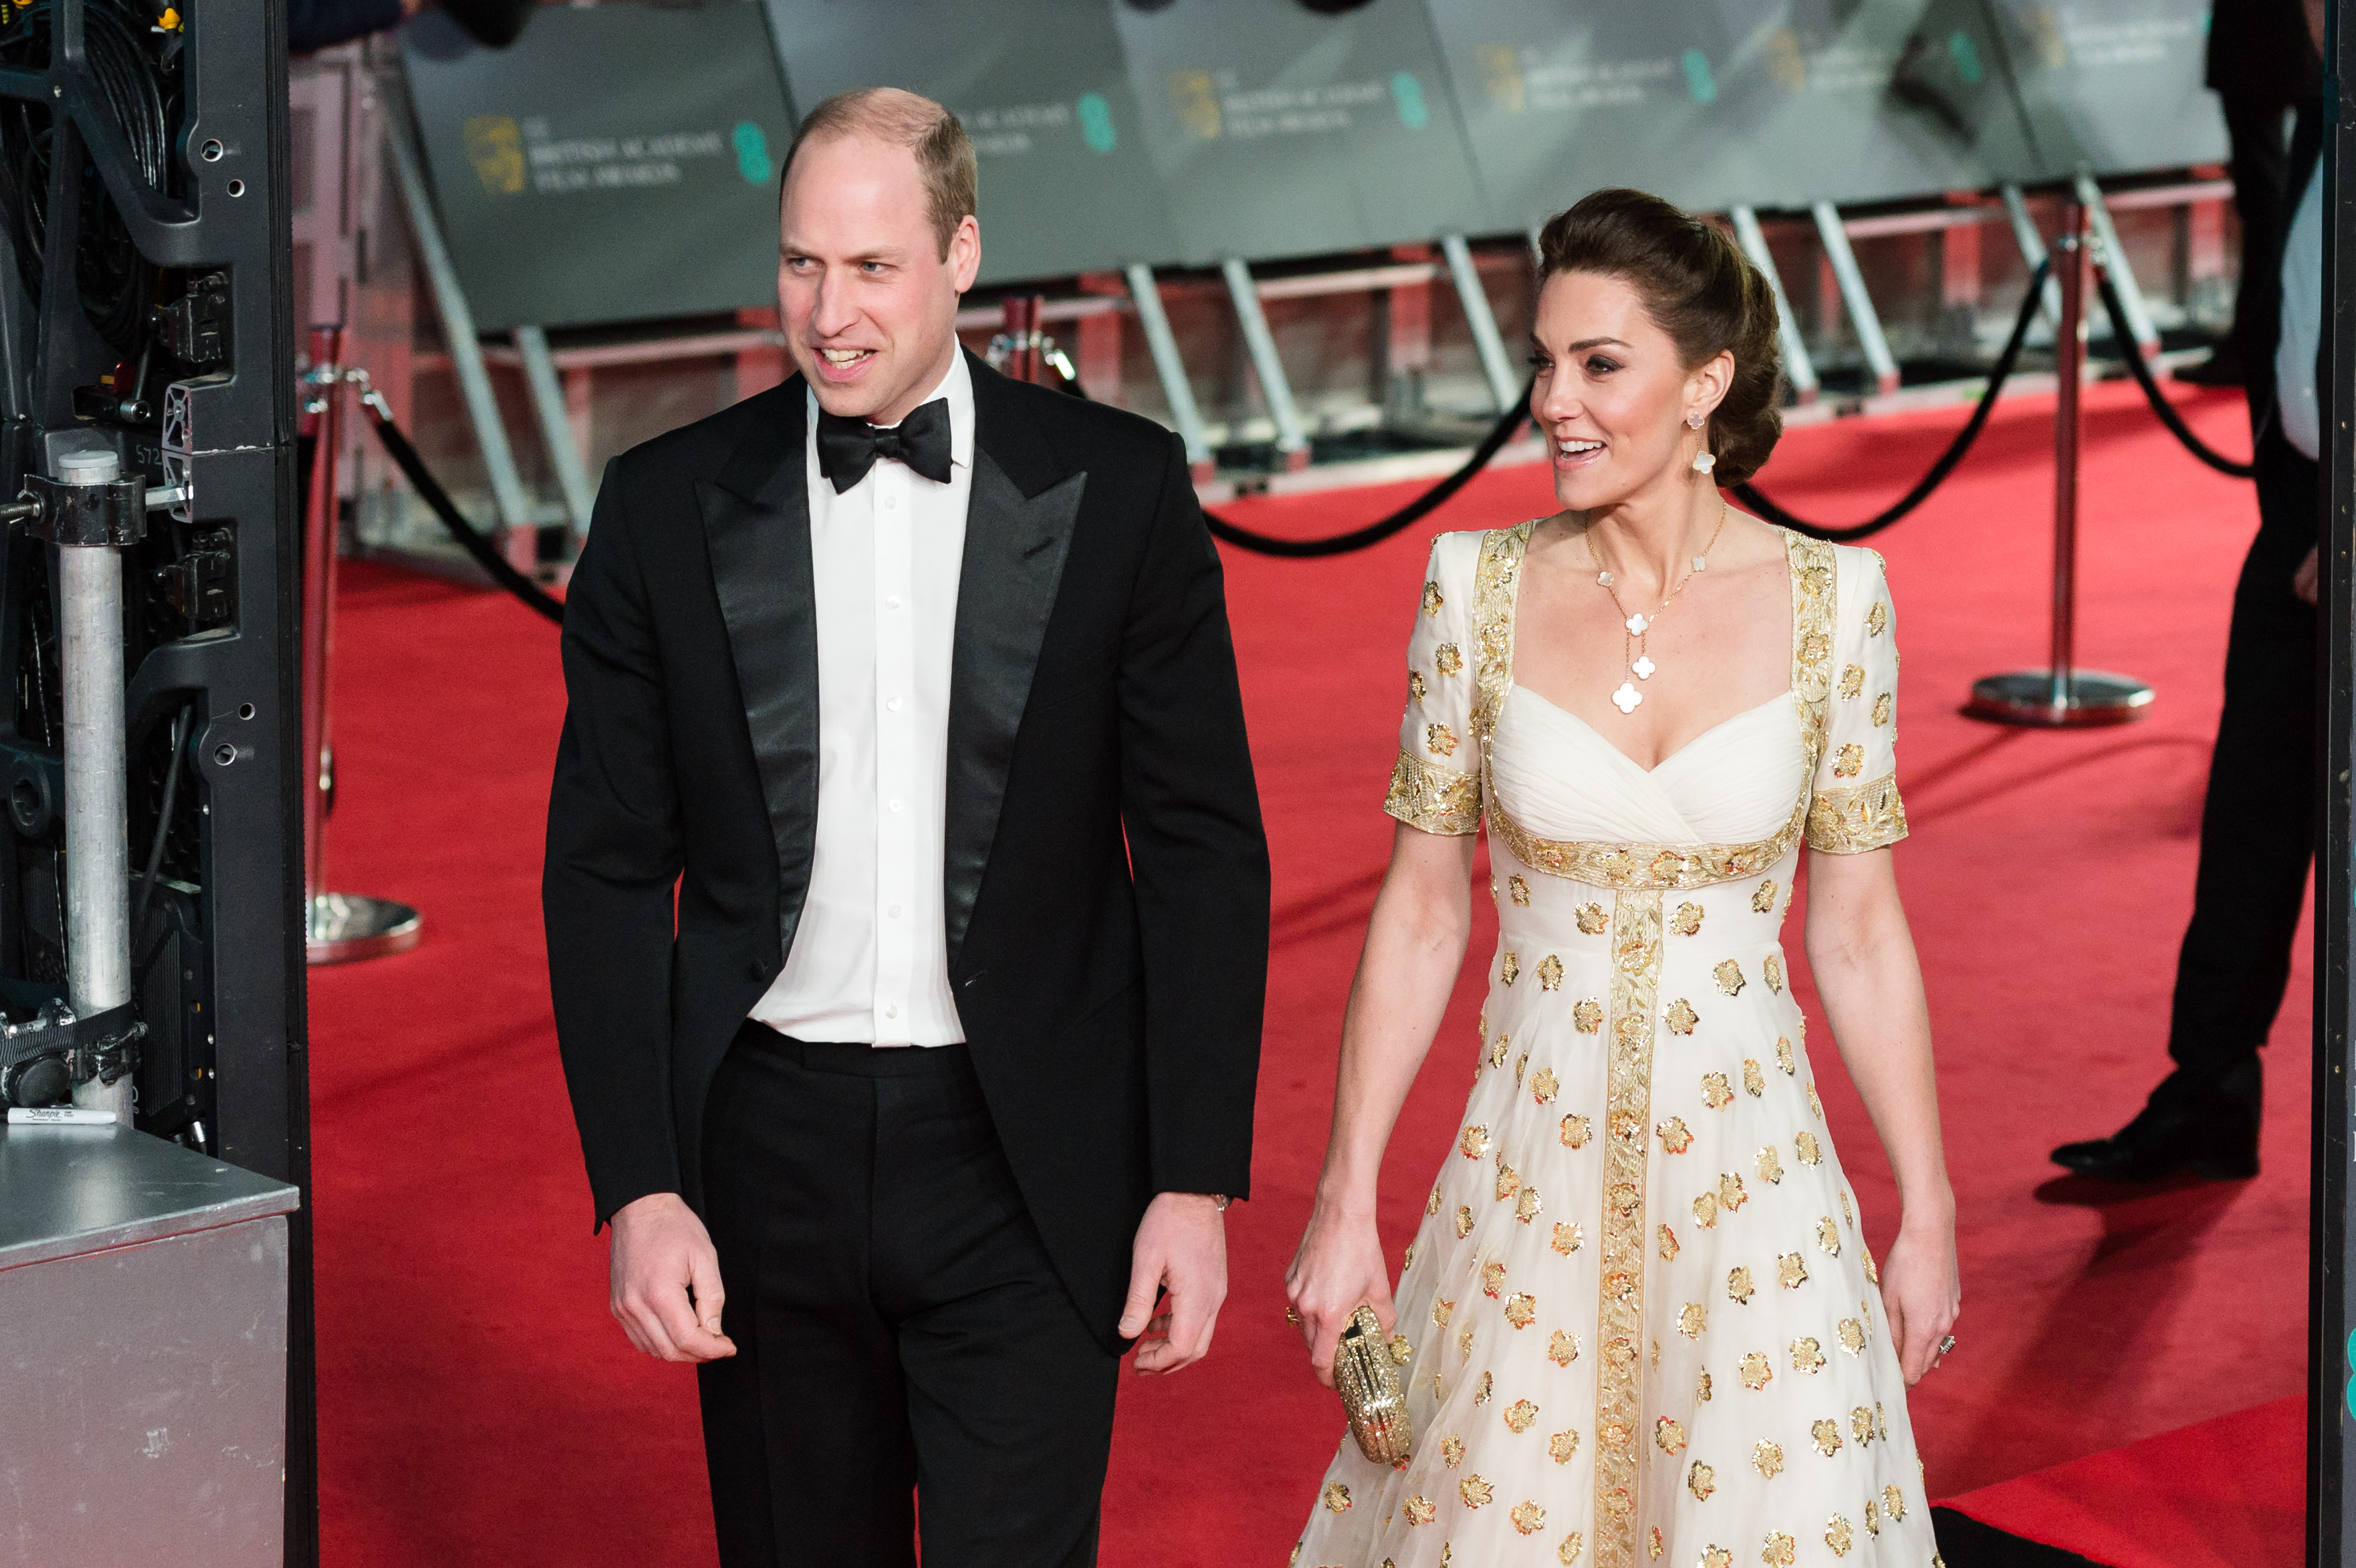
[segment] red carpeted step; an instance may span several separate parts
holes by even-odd
[[[2050,403],[2008,404],[1961,471],[1918,515],[1884,535],[1905,657],[1900,769],[1917,831],[1898,859],[1931,995],[1961,1221],[1965,1303],[1958,1350],[1913,1398],[1933,1496],[1965,1492],[2300,1389],[2305,1272],[2307,958],[2276,1032],[2262,1177],[2233,1186],[2110,1192],[2060,1179],[2045,1150],[2125,1122],[2158,1072],[2175,947],[2182,929],[2233,579],[2255,520],[2249,490],[2194,464],[2122,388],[2090,395],[2080,645],[2085,662],[2153,680],[2159,705],[2140,726],[2082,735],[2001,732],[1955,716],[1971,678],[2041,661],[2050,552]],[[691,1374],[635,1357],[605,1315],[604,1274],[549,1026],[536,886],[546,787],[562,701],[553,630],[509,601],[382,571],[354,570],[339,613],[337,698],[339,808],[329,837],[329,881],[419,906],[425,941],[408,956],[315,975],[312,994],[325,1554],[333,1563],[692,1564],[712,1560]],[[1309,1379],[1280,1295],[1323,1147],[1339,1011],[1392,830],[1379,808],[1404,695],[1403,652],[1429,531],[1355,556],[1305,563],[1227,555],[1230,597],[1277,875],[1277,916],[1253,1200],[1230,1211],[1231,1290],[1211,1360],[1179,1376],[1126,1385],[1107,1501],[1104,1561],[1113,1568],[1283,1562],[1342,1427],[1334,1397]],[[1869,514],[1925,468],[1962,416],[1944,412],[1795,431],[1762,480],[1784,506],[1836,522]],[[1382,1193],[1386,1244],[1404,1245],[1470,1080],[1477,984],[1466,981],[1398,1129]],[[1898,1222],[1893,1189],[1855,1096],[1827,1071],[1826,1106],[1879,1251]],[[1542,469],[1485,475],[1432,520],[1440,528],[1494,527],[1552,508]],[[1252,527],[1322,535],[1396,507],[1406,487],[1247,504]],[[2244,449],[2239,398],[2206,394],[2185,403],[2207,440]]]

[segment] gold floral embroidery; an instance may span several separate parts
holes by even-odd
[[[1844,1221],[1854,1228],[1855,1219],[1848,1192],[1844,1189],[1839,1194]]]
[[[1868,612],[1866,623],[1869,636],[1879,636],[1887,629],[1889,613],[1886,601],[1877,600]]]
[[[1687,1475],[1687,1488],[1697,1500],[1706,1501],[1715,1490],[1713,1467],[1697,1459],[1691,1465]]]
[[[1838,1227],[1829,1215],[1821,1219],[1816,1229],[1816,1237],[1820,1247],[1827,1255],[1838,1256],[1840,1249]]]
[[[1547,1349],[1547,1358],[1560,1367],[1568,1367],[1577,1360],[1580,1348],[1577,1336],[1563,1330],[1555,1330],[1550,1334]]]
[[[1445,602],[1437,581],[1427,581],[1423,588],[1421,608],[1425,614],[1436,617]]]
[[[1463,1157],[1474,1159],[1482,1157],[1488,1150],[1488,1128],[1480,1125],[1469,1125],[1463,1128],[1460,1137],[1459,1147]]]
[[[1687,891],[1756,876],[1780,859],[1806,823],[1807,801],[1797,804],[1792,818],[1772,837],[1742,845],[1679,846],[1547,840],[1529,834],[1492,804],[1489,817],[1492,832],[1523,865],[1577,881],[1622,891]]]
[[[1689,1149],[1693,1141],[1691,1134],[1680,1117],[1672,1116],[1656,1128],[1664,1151],[1672,1155],[1682,1154]]]
[[[1599,999],[1590,997],[1580,1000],[1572,1009],[1574,1025],[1579,1032],[1592,1034],[1600,1031],[1604,1019],[1604,1011]]]
[[[1323,1505],[1336,1516],[1344,1512],[1353,1505],[1348,1488],[1338,1482],[1331,1482],[1324,1488],[1323,1495]]]
[[[1703,1075],[1701,1084],[1703,1096],[1708,1108],[1722,1109],[1733,1101],[1733,1093],[1724,1072],[1711,1072]]]
[[[1395,1363],[1403,1367],[1412,1360],[1413,1347],[1404,1335],[1395,1335],[1387,1343],[1387,1349]]]
[[[1762,1477],[1772,1479],[1783,1470],[1784,1464],[1784,1455],[1781,1445],[1770,1439],[1762,1439],[1755,1445],[1751,1463]]]
[[[1777,884],[1771,879],[1762,881],[1754,892],[1751,901],[1751,906],[1754,912],[1764,914],[1772,911],[1777,892]]]
[[[1843,1349],[1853,1356],[1859,1355],[1866,1346],[1866,1336],[1862,1326],[1858,1320],[1844,1318],[1837,1324],[1837,1333]]]
[[[1548,992],[1559,991],[1563,978],[1564,967],[1558,956],[1549,954],[1537,965],[1537,973],[1543,989]]]
[[[1524,1433],[1534,1424],[1539,1413],[1537,1406],[1527,1400],[1518,1400],[1503,1413],[1503,1420],[1509,1429],[1516,1434]]]
[[[1886,692],[1877,696],[1872,708],[1871,718],[1872,723],[1877,727],[1888,726],[1894,715],[1894,694]]]
[[[1811,1435],[1815,1448],[1820,1455],[1829,1457],[1840,1449],[1842,1443],[1837,1422],[1827,1419],[1819,1419],[1812,1424]]]
[[[1485,1403],[1493,1395],[1494,1388],[1494,1380],[1491,1372],[1483,1371],[1475,1385],[1472,1403],[1476,1406]]]
[[[1477,832],[1481,815],[1481,785],[1479,776],[1433,765],[1403,751],[1399,755],[1384,805],[1386,812],[1409,826],[1435,835],[1465,836]]]
[[[1441,644],[1435,650],[1435,665],[1440,673],[1444,676],[1452,677],[1459,673],[1462,667],[1461,652],[1455,644]]]
[[[1508,891],[1514,903],[1520,907],[1529,907],[1531,897],[1529,886],[1523,877],[1517,873],[1508,876]]]
[[[1739,1211],[1749,1199],[1739,1173],[1725,1173],[1720,1176],[1718,1196],[1719,1208],[1730,1212]]]
[[[1561,1143],[1566,1147],[1575,1149],[1585,1147],[1590,1136],[1590,1119],[1582,1114],[1571,1113],[1562,1118],[1559,1131]]]
[[[1452,729],[1445,723],[1432,723],[1426,727],[1426,749],[1436,756],[1452,756],[1460,742]]]
[[[1587,935],[1601,935],[1608,930],[1609,915],[1600,903],[1590,901],[1578,906],[1573,913],[1579,931]]]
[[[1691,1035],[1698,1021],[1698,1015],[1687,999],[1680,998],[1670,1007],[1665,1017],[1665,1023],[1671,1032],[1682,1035]]]
[[[1488,1059],[1489,1064],[1493,1067],[1502,1066],[1506,1059],[1510,1046],[1510,1035],[1500,1034],[1494,1040]]]
[[[1705,1191],[1694,1200],[1692,1209],[1697,1224],[1702,1229],[1713,1229],[1716,1222],[1718,1208],[1716,1198],[1712,1193]]]
[[[1773,1378],[1772,1368],[1768,1357],[1762,1352],[1753,1351],[1745,1355],[1740,1364],[1740,1380],[1746,1387],[1754,1392],[1762,1391]]]
[[[1788,1075],[1796,1075],[1796,1063],[1792,1044],[1788,1038],[1779,1037],[1776,1045],[1777,1066]]]
[[[1408,1497],[1402,1505],[1402,1510],[1409,1529],[1430,1523],[1436,1516],[1436,1505],[1430,1499],[1419,1495]]]
[[[1786,1289],[1795,1289],[1809,1278],[1803,1254],[1797,1252],[1779,1254],[1778,1264],[1779,1283]]]
[[[1822,1104],[1814,1082],[1805,1084],[1805,1096],[1814,1115],[1819,1120],[1824,1120],[1824,1113]]]
[[[1847,741],[1837,748],[1833,772],[1834,777],[1853,777],[1861,772],[1864,762],[1864,749],[1860,743]]]
[[[1844,667],[1839,682],[1839,695],[1845,699],[1855,699],[1862,694],[1865,677],[1865,673],[1861,667],[1853,663]]]
[[[1696,935],[1701,928],[1705,912],[1701,907],[1688,901],[1678,905],[1669,923],[1669,928],[1674,933],[1684,936]]]
[[[1461,1435],[1451,1435],[1443,1440],[1439,1446],[1446,1467],[1453,1468],[1461,1462],[1465,1452],[1465,1444]]]
[[[1475,1226],[1475,1218],[1470,1206],[1460,1206],[1455,1218],[1455,1230],[1460,1240],[1468,1237]]]
[[[1674,1261],[1681,1249],[1674,1231],[1665,1222],[1656,1226],[1657,1252],[1663,1261]]]
[[[1854,1540],[1852,1529],[1847,1518],[1836,1513],[1828,1520],[1824,1536],[1827,1545],[1837,1557],[1845,1557],[1852,1548]]]
[[[1648,1554],[1650,1558],[1656,1561],[1665,1554],[1665,1541],[1662,1530],[1656,1525],[1650,1527],[1648,1537]]]
[[[1851,1413],[1851,1435],[1862,1445],[1869,1445],[1875,1435],[1872,1413],[1869,1407],[1858,1406]]]
[[[1500,970],[1501,983],[1509,987],[1515,983],[1519,972],[1519,960],[1517,953],[1508,950],[1503,956]]]
[[[1424,699],[1427,692],[1426,683],[1420,672],[1410,669],[1408,687],[1410,701],[1420,703]]]
[[[1762,1550],[1762,1562],[1769,1568],[1791,1568],[1795,1562],[1795,1541],[1788,1533],[1779,1531],[1770,1532],[1765,1538]]]
[[[1575,1222],[1557,1222],[1553,1228],[1550,1248],[1559,1254],[1567,1256],[1576,1252],[1581,1243],[1583,1238],[1580,1226]]]
[[[1435,1327],[1444,1329],[1448,1323],[1452,1313],[1454,1302],[1444,1298],[1436,1298],[1431,1314],[1432,1320]]]
[[[1701,1568],[1732,1568],[1732,1553],[1726,1549],[1714,1543],[1706,1547],[1701,1563]]]
[[[1879,1531],[1879,1521],[1877,1504],[1869,1499],[1864,1508],[1864,1522],[1869,1534],[1878,1537]]]
[[[1701,1403],[1709,1403],[1712,1396],[1712,1381],[1709,1373],[1705,1369],[1698,1373],[1697,1387],[1697,1400]]]
[[[1504,1295],[1503,1286],[1506,1277],[1506,1267],[1503,1262],[1492,1261],[1483,1264],[1479,1274],[1484,1295],[1496,1299]]]
[[[1517,1531],[1526,1536],[1536,1533],[1544,1527],[1545,1509],[1534,1500],[1526,1500],[1515,1506],[1508,1516]]]
[[[1541,1104],[1550,1104],[1555,1098],[1558,1090],[1558,1079],[1550,1068],[1541,1068],[1530,1078],[1530,1085],[1536,1103]]]
[[[1706,1307],[1699,1303],[1687,1303],[1681,1308],[1678,1322],[1679,1332],[1688,1339],[1698,1339],[1706,1330],[1707,1317]]]
[[[1613,1136],[1606,1143],[1600,1271],[1606,1285],[1600,1304],[1599,1336],[1605,1351],[1597,1391],[1598,1448],[1595,1460],[1597,1558],[1610,1568],[1622,1568],[1633,1559],[1640,1456],[1635,1439],[1642,1411],[1641,1373],[1633,1349],[1645,1323],[1643,1298],[1644,1201],[1647,1158],[1643,1132],[1648,1125],[1654,1051],[1651,1034],[1663,941],[1661,898],[1656,891],[1622,891],[1614,901],[1612,928],[1616,941],[1611,1010],[1619,1020],[1605,1069]]]
[[[1826,1364],[1819,1340],[1812,1337],[1804,1337],[1794,1340],[1790,1349],[1792,1370],[1814,1374]]]
[[[1574,1430],[1567,1430],[1551,1435],[1548,1442],[1548,1451],[1553,1461],[1558,1464],[1568,1464],[1576,1455],[1580,1441],[1579,1434]]]
[[[1784,1173],[1776,1147],[1770,1145],[1761,1149],[1756,1157],[1757,1171],[1761,1179],[1772,1185],[1780,1183]]]
[[[1411,1270],[1416,1252],[1416,1243],[1411,1242],[1405,1250],[1402,1259],[1401,1272],[1404,1274]]]
[[[1730,997],[1739,996],[1746,982],[1737,960],[1728,959],[1720,962],[1714,967],[1713,976],[1719,988]]]
[[[1673,1456],[1685,1450],[1687,1439],[1682,1424],[1671,1417],[1662,1415],[1655,1423],[1655,1443],[1662,1452]]]
[[[1898,1487],[1893,1484],[1885,1486],[1882,1492],[1882,1510],[1885,1518],[1892,1522],[1903,1520],[1906,1511],[1902,1494]]]
[[[1820,1144],[1814,1133],[1803,1130],[1795,1136],[1795,1154],[1804,1164],[1814,1167],[1821,1163],[1822,1152]]]
[[[1513,620],[1520,562],[1536,523],[1531,520],[1510,529],[1492,530],[1483,536],[1475,571],[1473,616],[1475,627],[1475,683],[1477,695],[1472,718],[1474,737],[1484,740],[1492,733],[1511,684],[1514,636]]]
[[[1574,1564],[1580,1557],[1583,1542],[1579,1531],[1570,1531],[1564,1537],[1558,1549],[1558,1561],[1561,1565]]]
[[[1730,1298],[1739,1304],[1749,1304],[1755,1293],[1751,1275],[1748,1265],[1738,1265],[1730,1271],[1727,1281],[1727,1293]]]
[[[1436,1216],[1440,1211],[1441,1205],[1441,1184],[1436,1182],[1427,1200],[1426,1212],[1428,1216]]]
[[[1521,1223],[1531,1224],[1542,1211],[1542,1200],[1537,1189],[1526,1186],[1522,1189],[1515,1205],[1515,1217]]]
[[[1888,847],[1907,836],[1908,823],[1894,773],[1888,773],[1862,784],[1816,793],[1808,810],[1807,842],[1814,849],[1828,853],[1862,853]]]
[[[1781,958],[1773,953],[1763,957],[1762,967],[1764,980],[1772,993],[1781,994],[1783,988],[1783,977]]]

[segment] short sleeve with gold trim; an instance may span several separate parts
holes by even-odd
[[[1472,721],[1476,690],[1472,631],[1474,569],[1482,535],[1467,532],[1439,535],[1433,541],[1408,645],[1406,703],[1400,732],[1400,750],[1384,809],[1407,825],[1435,834],[1463,836],[1478,831],[1482,806],[1479,750]]]
[[[1899,667],[1892,604],[1882,560],[1877,552],[1858,546],[1836,549],[1836,635],[1825,750],[1817,764],[1806,827],[1806,840],[1813,849],[1831,853],[1861,853],[1888,847],[1907,835],[1906,815],[1895,779],[1894,748],[1896,689]]]

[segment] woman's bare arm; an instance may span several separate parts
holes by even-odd
[[[1896,885],[1891,852],[1887,848],[1856,855],[1811,854],[1804,939],[1809,961],[1838,1049],[1893,1168],[1901,1201],[1901,1228],[1881,1265],[1881,1295],[1906,1380],[1912,1384],[1936,1362],[1938,1345],[1961,1308],[1954,1241],[1954,1200],[1944,1159],[1928,1014],[1918,960]]]
[[[1388,1332],[1393,1321],[1389,1276],[1376,1226],[1376,1181],[1385,1148],[1401,1106],[1438,1029],[1463,961],[1471,925],[1470,881],[1475,836],[1437,836],[1402,824],[1396,830],[1393,857],[1377,897],[1345,1010],[1332,1128],[1312,1216],[1287,1276],[1287,1298],[1297,1312],[1317,1376],[1328,1384],[1337,1339],[1358,1304],[1372,1303]]]

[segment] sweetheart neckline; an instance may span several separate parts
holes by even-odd
[[[1512,683],[1511,691],[1525,696],[1571,722],[1647,780],[1707,739],[1779,703],[1788,702],[1794,694],[1789,687],[1751,709],[1734,714],[1702,731],[1648,769],[1634,760],[1584,719],[1518,682]]]

